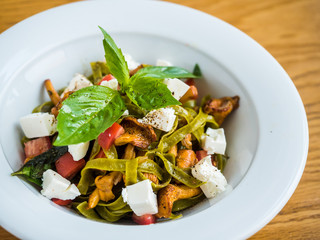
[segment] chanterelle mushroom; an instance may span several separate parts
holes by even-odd
[[[197,160],[195,152],[193,150],[189,150],[184,149],[180,150],[179,149],[178,154],[176,159],[177,165],[178,167],[183,168],[188,168],[194,166],[197,162]]]
[[[114,142],[116,146],[120,146],[129,143],[135,146],[144,149],[146,149],[152,142],[156,141],[157,137],[155,133],[153,128],[149,125],[141,123],[138,122],[136,118],[130,117],[126,117],[128,118],[123,119],[121,123],[121,126],[125,129],[125,133],[118,137]]]
[[[98,204],[99,200],[105,201],[107,202],[115,198],[115,197],[112,191],[113,185],[117,184],[121,181],[122,177],[122,173],[121,172],[113,171],[115,172],[111,172],[107,175],[103,176],[97,176],[95,180],[96,188],[89,197],[88,204],[88,208],[93,208]]]
[[[225,97],[218,99],[214,99],[214,98],[208,101],[203,108],[203,110],[205,113],[213,115],[216,121],[220,126],[224,120],[232,111],[233,110],[239,107],[239,96],[235,96],[233,97]]]
[[[198,195],[202,192],[200,188],[191,188],[184,185],[180,186],[169,184],[169,185],[162,189],[158,192],[158,212],[156,216],[159,218],[169,218],[172,212],[173,203],[177,200],[182,199],[190,198],[194,196]]]

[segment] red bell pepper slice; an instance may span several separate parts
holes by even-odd
[[[125,132],[124,128],[116,122],[104,132],[99,135],[98,138],[98,142],[101,147],[105,150],[108,150],[114,142],[115,139]]]

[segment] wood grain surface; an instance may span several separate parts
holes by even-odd
[[[258,42],[273,55],[288,73],[298,90],[303,101],[307,113],[310,139],[308,160],[301,180],[293,196],[279,214],[267,225],[250,239],[320,239],[320,117],[320,0],[169,0],[172,2],[191,7],[215,16],[235,26],[250,36]],[[56,0],[52,1],[36,0],[0,0],[0,33],[22,20],[41,11],[73,1],[69,0]],[[0,227],[0,240],[17,239],[5,230]]]

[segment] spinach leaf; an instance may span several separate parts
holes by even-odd
[[[183,68],[171,66],[150,66],[141,69],[132,77],[136,78],[145,77],[150,77],[159,79],[172,78],[195,78],[199,77],[189,72]]]
[[[40,186],[41,186],[42,182],[42,176],[45,171],[49,169],[52,169],[55,162],[57,160],[68,151],[68,147],[67,146],[59,147],[55,147],[53,146],[52,148],[45,152],[35,157],[22,166],[21,169],[11,174],[13,176],[21,175],[22,176],[27,180]]]
[[[121,51],[117,46],[114,41],[111,37],[103,28],[99,27],[102,32],[104,36],[103,42],[105,53],[105,57],[107,65],[112,75],[117,79],[121,86],[122,85],[126,85],[129,81],[130,75],[129,77],[129,72],[127,64],[123,55]]]
[[[153,109],[156,109],[172,105],[181,105],[181,103],[173,97],[170,91],[164,83],[162,83],[162,80],[156,79],[151,77],[147,77],[143,76],[144,77],[134,78],[132,79],[129,86],[126,88],[126,92],[131,101],[141,108],[149,111]]]
[[[125,105],[118,91],[113,90],[107,87],[99,86],[91,86],[79,90],[70,95],[63,103],[63,105],[59,112],[57,119],[57,129],[59,133],[54,145],[57,146],[63,146],[72,144],[76,144],[89,141],[95,139],[104,131],[112,125],[115,121],[119,119],[122,114],[125,110]]]

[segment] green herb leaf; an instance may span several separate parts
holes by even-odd
[[[183,68],[171,66],[168,67],[164,66],[151,66],[140,69],[132,78],[136,78],[145,77],[161,79],[170,78],[196,78],[199,77],[189,72]]]
[[[116,121],[117,121],[125,110],[125,105],[118,91],[113,90],[107,87],[99,86],[90,86],[77,91],[68,97],[63,103],[63,105],[59,112],[57,119],[58,120],[57,129],[59,133],[54,145],[57,146],[63,146],[72,144],[76,144],[89,141],[95,139],[104,131],[112,125]]]
[[[104,46],[106,63],[111,73],[118,81],[121,85],[125,85],[128,84],[130,76],[129,77],[129,72],[127,64],[123,55],[121,51],[117,46],[114,41],[111,37],[103,28],[99,27],[102,32],[104,36],[103,44]]]
[[[202,73],[199,65],[197,64],[196,63],[193,70],[193,74],[199,77],[202,77]]]
[[[181,105],[181,103],[173,97],[170,91],[164,83],[160,80],[152,77],[141,76],[138,78],[132,78],[130,84],[126,89],[127,96],[131,99],[130,100],[141,108],[147,110],[147,111],[173,105]]]
[[[25,177],[25,179],[38,185],[41,186],[43,173],[47,170],[53,168],[53,165],[55,162],[57,160],[68,151],[68,147],[64,146],[62,147],[53,147],[47,151],[37,156],[30,160],[25,164],[24,164],[20,170],[11,174],[13,176],[21,175],[21,176]]]

